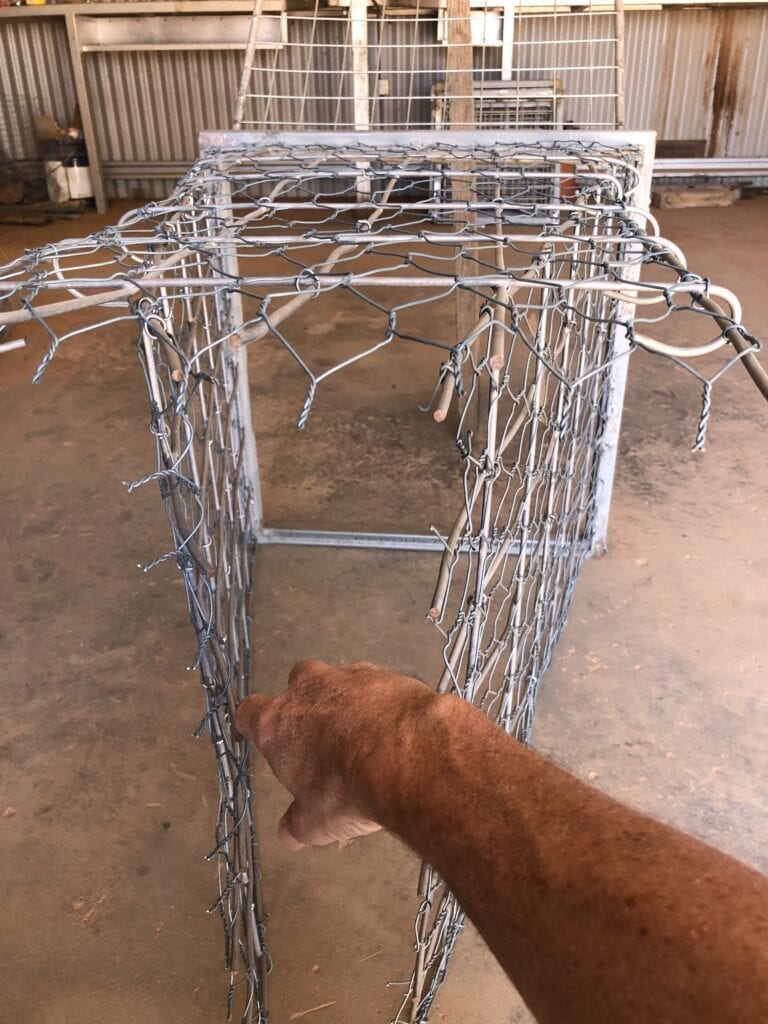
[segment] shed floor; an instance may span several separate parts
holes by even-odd
[[[46,340],[30,329],[28,349],[0,356],[3,492],[0,567],[3,727],[0,751],[0,879],[5,921],[0,940],[4,979],[0,1021],[10,1024],[212,1024],[225,1019],[221,923],[204,912],[214,898],[214,873],[202,856],[210,849],[217,798],[213,758],[206,739],[191,740],[202,706],[195,675],[184,670],[194,653],[180,582],[171,564],[143,576],[134,567],[166,549],[169,534],[157,493],[149,488],[127,496],[120,481],[141,477],[154,460],[144,388],[131,331],[115,330],[64,345],[41,386],[30,382]],[[596,785],[767,871],[765,807],[768,803],[768,710],[764,684],[768,654],[767,408],[739,367],[717,386],[707,454],[689,455],[701,399],[694,381],[666,362],[638,353],[632,364],[607,557],[586,564],[567,628],[542,688],[534,738],[536,746]],[[334,1004],[305,1018],[313,1024],[387,1022],[400,990],[385,983],[408,977],[416,868],[413,858],[386,834],[292,857],[276,845],[273,829],[287,797],[257,764],[272,954],[272,1021],[279,1024],[320,1003]],[[431,679],[438,636],[424,620],[436,563],[433,555],[269,548],[259,554],[253,602],[257,681],[277,693],[293,660],[311,656],[333,661],[364,657]],[[323,435],[312,435],[312,457],[300,458],[295,437],[284,451],[269,432],[273,422],[294,417],[301,390],[270,391],[261,380],[267,505],[288,522],[297,506],[324,515],[326,497],[365,527],[375,494],[357,506],[356,477],[378,473],[385,486],[378,500],[391,514],[397,476],[368,465],[372,429],[350,418],[337,391],[339,423],[325,441],[328,462],[319,460]],[[766,339],[768,197],[727,209],[663,211],[663,229],[686,250],[691,266],[739,292],[749,328]],[[436,1022],[510,1024],[530,1019],[490,955],[468,929],[433,1017]],[[96,229],[119,215],[42,228],[0,229],[0,259],[9,259],[30,245]],[[437,501],[426,454],[403,434],[380,444],[382,460],[395,453],[397,474],[428,477],[427,503]],[[286,473],[286,452],[303,475]]]

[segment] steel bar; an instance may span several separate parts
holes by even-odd
[[[325,289],[354,287],[359,288],[469,289],[505,287],[511,283],[524,283],[527,279],[516,273],[478,275],[467,277],[436,274],[432,275],[405,274],[401,276],[389,274],[315,273],[310,268],[302,278],[312,281],[312,288],[307,287],[293,300],[295,304],[275,322],[279,323],[299,307]],[[629,298],[632,292],[638,300],[645,297],[663,304],[666,295],[690,295],[714,316],[723,317],[723,311],[713,303],[700,301],[699,296],[706,298],[701,281],[680,280],[672,284],[636,284],[598,279],[591,281],[542,281],[539,287],[564,295],[570,292],[593,291]],[[123,287],[98,294],[34,307],[34,312],[26,308],[0,314],[0,326],[28,322],[35,314],[50,317],[126,300],[140,291],[137,286],[127,284]],[[296,290],[297,276],[242,276],[237,278],[238,286]],[[183,290],[201,288],[199,278],[169,277],[162,278],[149,277],[141,282],[145,289],[177,288]],[[267,334],[267,328],[261,325],[240,333],[242,344],[253,341]],[[205,278],[204,288],[211,291],[232,286],[232,278]],[[79,289],[104,287],[99,280],[77,279],[69,286]],[[733,331],[734,325],[724,318],[725,331]],[[61,284],[55,283],[51,290],[61,290]]]
[[[614,360],[608,373],[606,402],[608,407],[596,474],[594,531],[591,554],[599,556],[607,552],[607,536],[620,433],[628,371],[628,361],[625,357]],[[632,297],[626,291],[615,313],[611,327],[614,356],[626,356],[629,350],[629,338],[625,324],[631,322],[634,310]],[[630,281],[640,281],[642,264],[637,258],[637,247],[627,240],[622,247],[622,254],[627,260],[627,269],[623,276]],[[641,204],[650,204],[651,160],[645,160],[641,170]]]
[[[700,282],[697,288],[692,289],[689,294],[698,305],[709,313],[722,332],[740,356],[740,361],[764,398],[768,401],[768,372],[758,360],[752,343],[745,338],[742,330],[723,314],[723,310],[708,296],[706,287]],[[649,248],[658,254],[661,262],[671,266],[684,280],[689,273],[687,269],[675,256],[668,253],[661,247],[651,243]]]
[[[403,534],[304,529],[272,528],[263,526],[255,531],[254,538],[257,544],[354,548],[383,550],[439,551],[443,549],[443,542],[439,536],[427,534]]]
[[[26,346],[26,339],[22,338],[19,339],[15,339],[4,342],[0,342],[0,353],[8,352],[17,349],[22,348]]]
[[[262,502],[258,461],[254,428],[252,419],[247,351],[236,332],[245,321],[241,294],[236,289],[226,295],[225,314],[222,319],[221,332],[230,339],[224,350],[230,385],[235,394],[231,400],[237,414],[233,423],[233,443],[237,449],[242,445],[244,458],[242,480],[240,484],[244,489],[242,499],[250,509],[249,532],[254,535],[262,521]],[[231,230],[227,245],[220,249],[223,267],[235,280],[239,274],[237,249]],[[221,205],[221,218],[234,229],[230,211],[231,195],[231,184],[224,180],[219,187],[218,198]]]

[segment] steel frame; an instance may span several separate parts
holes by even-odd
[[[304,132],[280,133],[228,131],[200,133],[199,145],[201,155],[215,149],[229,150],[246,149],[254,153],[273,145],[299,150],[321,144],[332,150],[358,146],[405,147],[417,151],[445,145],[466,148],[520,143],[541,146],[543,134],[533,131],[472,132],[458,131],[375,132]],[[438,535],[379,532],[277,528],[265,523],[255,438],[247,389],[247,347],[238,348],[238,383],[241,426],[249,438],[246,465],[250,488],[252,540],[259,544],[360,548],[379,550],[441,551],[445,546]],[[628,358],[616,358],[610,372],[607,420],[596,478],[596,515],[591,555],[603,555],[607,550],[607,535],[628,364]],[[636,214],[640,218],[648,216],[655,141],[655,132],[594,132],[552,131],[545,134],[547,145],[593,142],[618,150],[632,146],[641,152]],[[415,286],[449,284],[456,282],[455,277],[421,279],[414,276],[409,278],[375,278],[377,285]],[[509,283],[509,277],[485,274],[471,277],[472,282],[501,287]],[[625,330],[617,326],[614,342],[617,357],[628,354],[629,342]],[[228,271],[237,274],[237,256],[233,249],[228,252]],[[350,279],[350,275],[322,275],[327,284]],[[637,281],[640,274],[640,264],[630,269],[628,277]],[[622,313],[629,318],[632,310],[631,302],[622,302]],[[260,283],[287,284],[288,280],[260,278]],[[370,283],[371,279],[363,276],[354,280],[358,287]],[[576,287],[588,286],[588,282],[579,282]],[[359,201],[364,205],[366,201],[364,194]]]
[[[37,319],[52,339],[35,379],[39,378],[63,341],[127,314],[57,333],[48,323],[61,313],[128,306],[141,325],[140,355],[149,391],[158,468],[129,489],[157,480],[172,527],[173,548],[143,568],[174,558],[183,576],[206,704],[205,719],[218,760],[221,803],[212,858],[218,863],[219,896],[213,907],[223,914],[231,999],[244,1000],[242,1021],[266,1024],[266,976],[269,966],[251,797],[248,745],[234,730],[234,708],[249,690],[251,629],[247,611],[255,544],[277,544],[440,552],[437,579],[427,615],[444,637],[438,692],[455,692],[520,740],[529,740],[537,689],[564,624],[583,558],[605,550],[631,341],[688,368],[705,387],[696,448],[702,448],[713,385],[723,371],[740,360],[767,398],[768,380],[753,355],[759,344],[742,326],[738,298],[687,269],[679,248],[661,237],[648,209],[654,138],[651,133],[429,132],[414,133],[218,133],[201,138],[204,157],[163,208],[134,211],[104,238],[77,239],[30,252],[4,270],[0,291],[21,301],[0,317],[0,326]],[[430,344],[446,353],[431,409],[440,423],[453,402],[460,408],[455,439],[463,460],[463,503],[447,535],[274,528],[265,522],[251,409],[247,347],[272,332],[311,379],[299,424],[307,418],[318,383],[397,338]],[[462,289],[485,297],[477,322],[470,332],[424,338],[394,327],[394,317],[420,297],[388,295],[389,334],[321,372],[275,329],[320,291],[352,283],[358,286],[439,287],[439,301]],[[472,211],[484,202],[445,203],[461,212],[464,230],[418,232],[427,212],[417,203],[415,219],[388,185],[378,196],[369,186],[412,155],[414,168],[440,166],[436,174],[480,180],[487,164],[525,183],[530,163],[554,165],[549,178],[571,177],[573,160],[579,163],[578,188],[561,190],[561,209],[586,216],[563,217],[541,232],[479,230]],[[423,868],[415,927],[417,957],[396,1021],[425,1024],[463,922],[461,907],[431,868]],[[674,346],[634,331],[634,306],[664,302],[664,313],[681,311],[678,292],[722,332],[713,342]],[[338,272],[349,252],[378,239],[369,252],[387,252],[386,243],[427,244],[427,255],[446,259],[431,276],[410,251],[379,270]],[[317,231],[305,169],[310,168],[357,202],[324,203],[332,230]],[[310,256],[291,260],[289,277],[253,257],[256,245],[310,245]],[[729,344],[735,354],[709,379],[686,363]],[[365,214],[349,229],[334,215],[337,209]],[[487,250],[462,266],[467,241]],[[110,276],[74,277],[105,266],[121,269]],[[658,319],[640,309],[635,323]],[[642,282],[643,266],[661,273]],[[108,262],[93,259],[99,248],[108,250]]]

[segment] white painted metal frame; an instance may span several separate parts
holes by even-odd
[[[641,182],[637,197],[637,215],[641,217],[650,208],[650,190],[655,142],[655,132],[576,132],[562,131],[541,133],[529,131],[480,132],[454,131],[297,133],[237,132],[201,132],[199,143],[201,155],[212,149],[246,148],[253,154],[274,144],[298,149],[318,145],[341,149],[362,144],[407,146],[415,151],[447,143],[461,148],[520,143],[533,145],[542,143],[595,142],[610,148],[636,147],[641,153],[640,176]],[[251,499],[251,526],[253,539],[256,543],[399,550],[443,551],[444,543],[438,535],[280,528],[270,527],[264,519],[255,435],[251,415],[246,347],[236,350],[240,425],[246,436],[246,463]],[[628,366],[629,344],[625,329],[617,327],[614,337],[615,357],[610,373],[607,416],[596,474],[596,508],[591,555],[603,555],[607,549],[607,535]],[[226,254],[228,272],[237,275],[237,258],[234,251]],[[631,319],[633,305],[625,302],[621,306],[622,315]],[[628,274],[632,279],[640,279],[639,262]],[[507,278],[490,279],[486,274],[487,283],[506,284]],[[232,305],[230,313],[235,328],[238,305]]]
[[[614,336],[614,351],[617,358],[610,371],[608,408],[596,483],[596,503],[595,526],[591,554],[595,556],[603,556],[607,551],[607,540],[610,512],[629,363],[629,341],[625,327],[618,326]],[[640,185],[637,195],[637,207],[646,212],[650,209],[655,140],[655,134],[643,133],[650,136],[649,140],[643,143],[643,160],[640,169]],[[627,320],[631,319],[635,308],[631,303],[624,302],[619,305],[622,317]],[[626,276],[631,280],[639,280],[642,265],[638,262],[629,269]]]

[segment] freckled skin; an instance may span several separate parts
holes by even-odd
[[[420,682],[363,662],[331,667],[319,662],[299,662],[290,673],[288,688],[278,699],[250,696],[237,708],[236,727],[257,745],[294,800],[278,826],[281,839],[294,850],[387,828],[440,872],[541,1024],[755,1024],[768,1020],[768,878],[695,839],[616,802],[510,738],[469,705],[455,697],[436,695]]]

